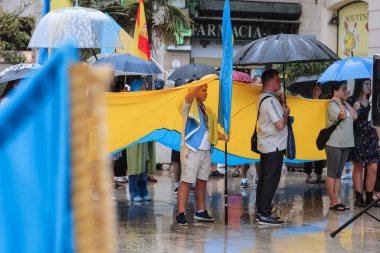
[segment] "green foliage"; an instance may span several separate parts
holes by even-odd
[[[321,62],[299,63],[289,63],[285,64],[285,73],[283,67],[282,65],[281,68],[281,72],[285,74],[286,78],[286,84],[289,85],[291,84],[300,77],[304,76],[320,75],[333,63],[329,61],[326,62]]]
[[[17,50],[27,50],[27,46],[29,41],[31,37],[33,27],[35,21],[33,17],[19,17],[11,13],[7,13],[0,10],[0,55],[5,58],[5,62],[14,64],[15,63],[25,62],[25,57],[17,52]]]
[[[179,9],[175,7],[167,0],[145,0],[144,3],[145,13],[147,21],[147,26],[149,33],[149,41],[153,43],[152,36],[159,38],[161,42],[170,43],[176,43],[176,35],[180,34],[180,27],[189,28],[192,21]],[[94,8],[107,13],[114,18],[117,23],[130,34],[133,36],[135,22],[139,4],[139,1],[134,0],[116,1],[107,4],[105,1],[95,0],[80,0],[78,5],[85,7]],[[123,6],[122,2],[126,3]]]

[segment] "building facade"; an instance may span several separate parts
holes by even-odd
[[[306,35],[318,39],[329,47],[342,58],[350,56],[370,56],[380,53],[380,0],[374,0],[262,0],[258,1],[250,0],[230,0],[231,15],[234,37],[234,52],[238,51],[245,45],[252,41],[265,36],[282,33],[288,33]],[[219,68],[222,55],[221,30],[224,0],[170,0],[172,4],[183,10],[193,20],[192,29],[182,29],[182,38],[178,38],[177,45],[168,45],[160,44],[152,53],[153,58],[170,73],[180,66],[190,63],[205,63]],[[35,16],[37,22],[41,17],[43,0],[0,0],[0,9],[26,16],[31,15]],[[167,73],[161,78],[166,79]]]
[[[313,37],[324,43],[342,58],[353,56],[369,56],[380,53],[380,0],[366,0],[362,1],[352,0],[272,0],[266,1],[230,0],[231,15],[234,37],[234,52],[238,51],[245,45],[252,41],[265,36],[281,33],[299,34]],[[222,18],[224,1],[214,0],[172,0],[173,4],[183,9],[194,21],[191,31],[184,31],[185,39],[178,45],[164,45],[153,54],[169,73],[179,66],[191,63],[205,63],[219,68],[222,56],[221,33]]]

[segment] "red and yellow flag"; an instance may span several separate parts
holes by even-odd
[[[136,56],[149,61],[150,59],[150,47],[149,43],[147,26],[146,21],[144,6],[144,1],[140,0],[136,21],[134,35],[134,41],[136,52]]]

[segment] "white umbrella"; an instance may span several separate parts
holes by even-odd
[[[94,9],[79,7],[71,7],[69,8],[59,9],[50,12],[43,17],[37,26],[28,45],[29,48],[58,48],[68,41],[73,42],[77,48],[123,48],[118,32],[111,19],[103,13]]]

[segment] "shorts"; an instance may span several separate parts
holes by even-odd
[[[210,178],[209,177],[211,165],[211,154],[209,150],[197,150],[196,152],[190,149],[185,145],[181,147],[180,157],[181,155],[181,166],[182,168],[181,181],[188,183],[195,183],[197,178],[198,179],[206,181]]]
[[[337,179],[341,178],[345,163],[347,162],[347,160],[349,153],[349,148],[344,148],[334,147],[326,145],[325,148],[326,155],[327,159],[327,175],[331,178]]]

